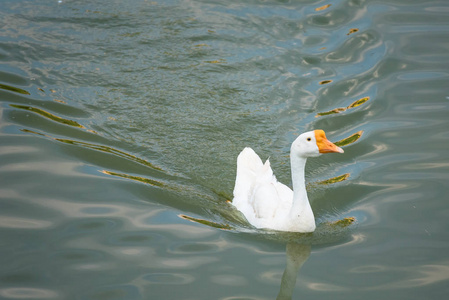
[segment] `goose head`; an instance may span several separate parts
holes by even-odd
[[[292,143],[291,150],[291,154],[299,156],[304,158],[311,157],[316,157],[324,153],[342,153],[345,151],[343,149],[337,146],[328,140],[323,130],[318,129],[312,131],[306,132],[297,137],[295,141]]]

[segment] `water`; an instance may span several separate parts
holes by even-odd
[[[448,221],[449,71],[449,7],[446,1],[186,1],[20,1],[3,1],[0,16],[0,291],[1,299],[290,299],[439,299],[449,293]],[[322,127],[330,139],[344,144],[345,154],[323,156],[309,161],[306,169],[310,197],[319,227],[314,235],[281,234],[254,230],[225,202],[232,197],[236,157],[242,148],[249,145],[264,158],[269,158],[279,180],[290,185],[289,145],[300,132]],[[357,222],[341,229],[327,224],[353,216]]]

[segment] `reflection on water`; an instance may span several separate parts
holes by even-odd
[[[53,121],[58,122],[65,125],[82,128],[84,129],[84,126],[81,125],[75,121],[62,118],[46,111],[38,108],[22,105],[18,105],[10,104],[10,106],[19,109],[21,109],[29,111],[36,113]]]
[[[276,299],[279,300],[285,300],[292,299],[293,292],[295,287],[298,273],[302,265],[306,262],[310,255],[311,251],[311,247],[308,245],[304,245],[292,243],[288,243],[286,247],[286,265],[285,270],[282,276],[281,284],[279,293]]]
[[[318,224],[316,230],[311,233],[281,232],[265,229],[258,229],[251,226],[246,220],[243,215],[229,204],[229,209],[233,210],[232,214],[228,214],[226,221],[231,223],[225,224],[181,214],[179,217],[186,220],[211,227],[223,230],[230,231],[237,233],[243,233],[256,234],[262,237],[280,242],[291,242],[311,245],[335,243],[344,241],[351,237],[350,225],[357,221],[355,217],[347,217],[340,220],[323,222]]]
[[[0,84],[0,89],[5,89],[3,90],[11,91],[22,94],[26,95],[30,95],[30,93],[28,91],[15,87],[3,84]]]
[[[115,172],[103,170],[101,172],[108,175],[115,176],[123,178],[141,182],[147,184],[158,187],[167,187],[165,186],[167,185],[162,182],[155,180],[138,176],[134,176],[132,175]]]
[[[179,215],[181,218],[198,223],[208,226],[224,230],[228,230],[235,229],[232,227],[228,224],[221,224],[219,223],[206,220],[192,217],[185,215]]]
[[[151,169],[159,171],[164,171],[159,167],[154,165],[149,162],[148,161],[114,148],[108,146],[100,145],[79,141],[59,138],[53,138],[45,134],[40,133],[27,129],[21,129],[21,131],[35,134],[47,137],[52,139],[56,141],[72,145],[79,146],[97,151],[103,152],[117,156],[135,162]],[[66,124],[67,120],[64,122],[60,122]],[[82,126],[78,126],[82,128]]]
[[[361,105],[366,102],[371,98],[369,97],[364,97],[351,103],[348,107],[344,108],[336,108],[326,112],[322,112],[317,114],[316,117],[323,116],[340,113],[352,108],[354,108]],[[324,83],[319,83],[322,84]]]
[[[231,230],[235,232],[240,232],[257,233],[262,236],[264,236],[282,243],[286,242],[286,261],[285,268],[281,280],[280,289],[276,299],[291,299],[297,282],[297,278],[300,268],[307,260],[311,253],[311,245],[318,243],[335,243],[336,239],[345,240],[349,237],[348,227],[355,222],[355,218],[346,218],[333,222],[327,222],[319,225],[314,233],[291,233],[285,232],[277,233],[267,230],[254,229],[250,231],[231,227],[227,224],[221,224],[214,222],[184,215],[180,215],[181,218],[204,225],[223,230]],[[224,276],[219,280],[226,280]]]

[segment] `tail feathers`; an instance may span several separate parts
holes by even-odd
[[[257,176],[256,181],[258,183],[269,183],[274,181],[272,180],[276,180],[273,174],[273,172],[271,168],[271,165],[268,159],[267,160],[260,170]]]
[[[242,150],[237,159],[237,173],[241,170],[250,170],[254,172],[260,169],[263,165],[262,161],[259,156],[255,153],[253,149],[247,147],[243,150]]]
[[[234,199],[241,198],[248,199],[252,190],[256,184],[273,180],[274,176],[270,166],[270,162],[267,160],[264,164],[258,155],[251,148],[247,147],[240,153],[237,159],[237,172],[234,191]]]

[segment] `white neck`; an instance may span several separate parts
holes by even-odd
[[[308,202],[307,194],[305,188],[305,172],[306,158],[300,157],[294,154],[291,154],[291,167],[292,177],[293,193],[294,191],[293,198],[293,206],[303,207],[310,202]]]
[[[306,227],[313,227],[312,232],[315,228],[315,221],[313,213],[307,195],[305,183],[305,171],[306,159],[305,157],[301,157],[293,153],[290,154],[291,160],[292,183],[293,187],[293,201],[290,213],[291,222],[297,226]]]

